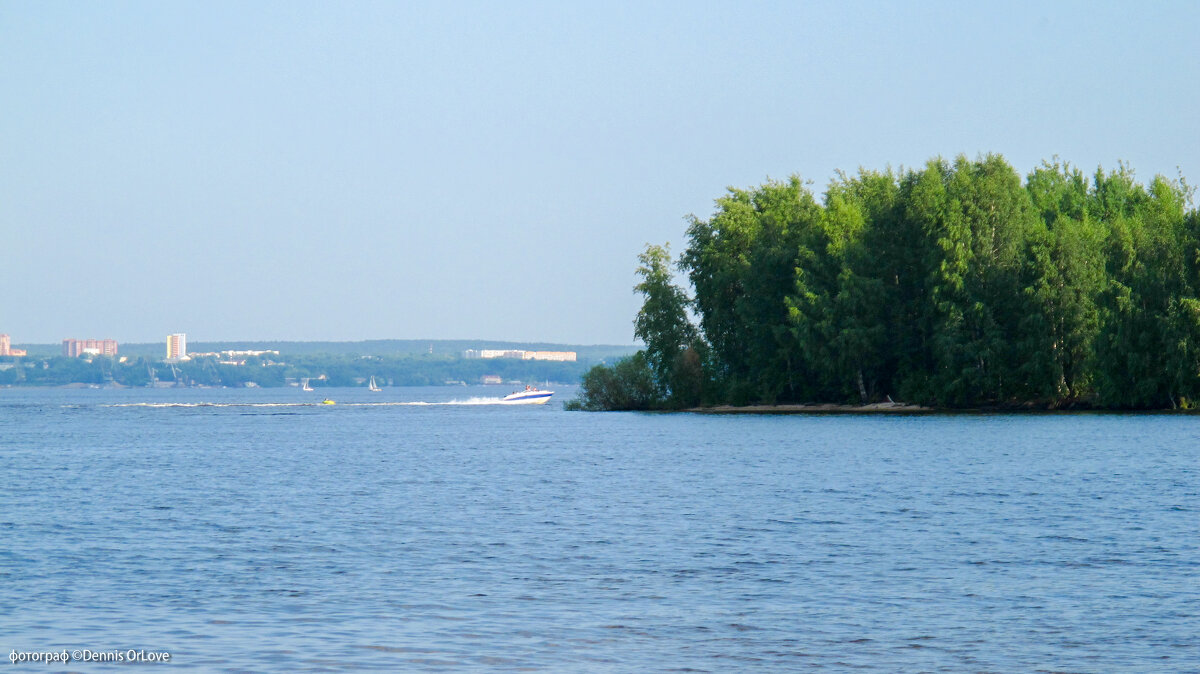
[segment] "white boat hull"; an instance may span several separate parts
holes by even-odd
[[[502,404],[544,404],[548,403],[553,393],[552,391],[524,391],[523,392],[513,393],[501,400]]]

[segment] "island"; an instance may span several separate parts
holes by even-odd
[[[620,362],[596,366],[583,375],[581,394],[570,407],[585,410],[729,410],[751,406],[837,405],[866,406],[895,401],[939,410],[1189,409],[1200,396],[1200,215],[1193,205],[1194,189],[1181,177],[1138,182],[1129,166],[1088,174],[1060,160],[1045,162],[1023,178],[1000,155],[990,154],[976,158],[933,159],[918,169],[838,173],[818,199],[801,177],[726,192],[708,219],[691,217],[685,250],[673,261],[668,246],[649,245],[640,256],[638,291],[645,301],[633,324],[645,348]],[[686,277],[688,290],[673,282],[676,269]]]

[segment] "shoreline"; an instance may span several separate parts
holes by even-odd
[[[946,410],[905,403],[883,402],[864,405],[852,405],[825,403],[791,404],[773,405],[760,404],[743,406],[721,405],[706,407],[687,408],[679,411],[702,414],[881,414],[928,414],[941,413]]]
[[[764,415],[948,415],[1015,414],[1019,415],[1068,414],[1181,414],[1185,415],[1200,414],[1200,409],[1113,409],[1089,407],[1043,408],[1024,406],[1005,406],[962,408],[949,408],[931,407],[907,403],[883,402],[864,405],[821,403],[769,405],[763,404],[741,406],[727,405],[688,408],[677,411],[687,413],[721,415],[753,414]]]

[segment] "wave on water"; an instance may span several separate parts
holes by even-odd
[[[332,406],[319,402],[268,402],[256,403],[240,402],[228,403],[206,402],[134,402],[99,405],[101,407],[183,408],[229,407],[238,408],[307,407],[323,407]],[[344,407],[384,407],[407,406],[458,406],[481,405],[505,405],[504,399],[498,398],[473,397],[464,400],[436,401],[356,402],[338,402],[333,406]]]
[[[115,403],[97,405],[101,407],[133,407],[156,408],[189,408],[212,407],[299,407],[320,405],[322,403],[216,403],[208,402],[186,403],[142,402],[134,403]]]
[[[465,405],[494,405],[507,404],[500,398],[473,397],[463,400],[455,400],[435,402],[414,401],[406,402],[382,402],[360,403],[348,403],[348,405],[367,406],[442,406]]]

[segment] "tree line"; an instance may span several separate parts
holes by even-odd
[[[499,376],[503,381],[544,382],[577,382],[588,365],[583,362],[565,362],[510,359],[467,359],[450,355],[402,354],[387,356],[362,356],[351,354],[285,354],[286,363],[255,356],[247,358],[244,365],[221,363],[216,357],[197,357],[184,362],[166,363],[161,359],[130,357],[123,361],[109,357],[73,358],[58,356],[43,358],[0,358],[0,386],[59,386],[71,384],[138,386],[162,385],[239,387],[251,384],[261,387],[281,387],[308,377],[313,386],[365,386],[369,377],[375,377],[380,385],[405,386],[441,385],[448,381],[475,384],[485,375]]]
[[[576,407],[586,409],[653,409],[715,404],[906,401],[949,408],[998,407],[1153,409],[1188,407],[1200,396],[1200,214],[1191,206],[1193,190],[1182,177],[1139,183],[1128,166],[1087,175],[1065,162],[1045,162],[1023,179],[1000,155],[930,160],[921,170],[838,173],[819,200],[800,178],[727,191],[708,220],[690,217],[686,247],[674,262],[667,247],[650,245],[640,256],[638,291],[645,301],[633,324],[646,348],[626,360],[587,371]],[[692,294],[672,283],[672,265],[686,276]]]

